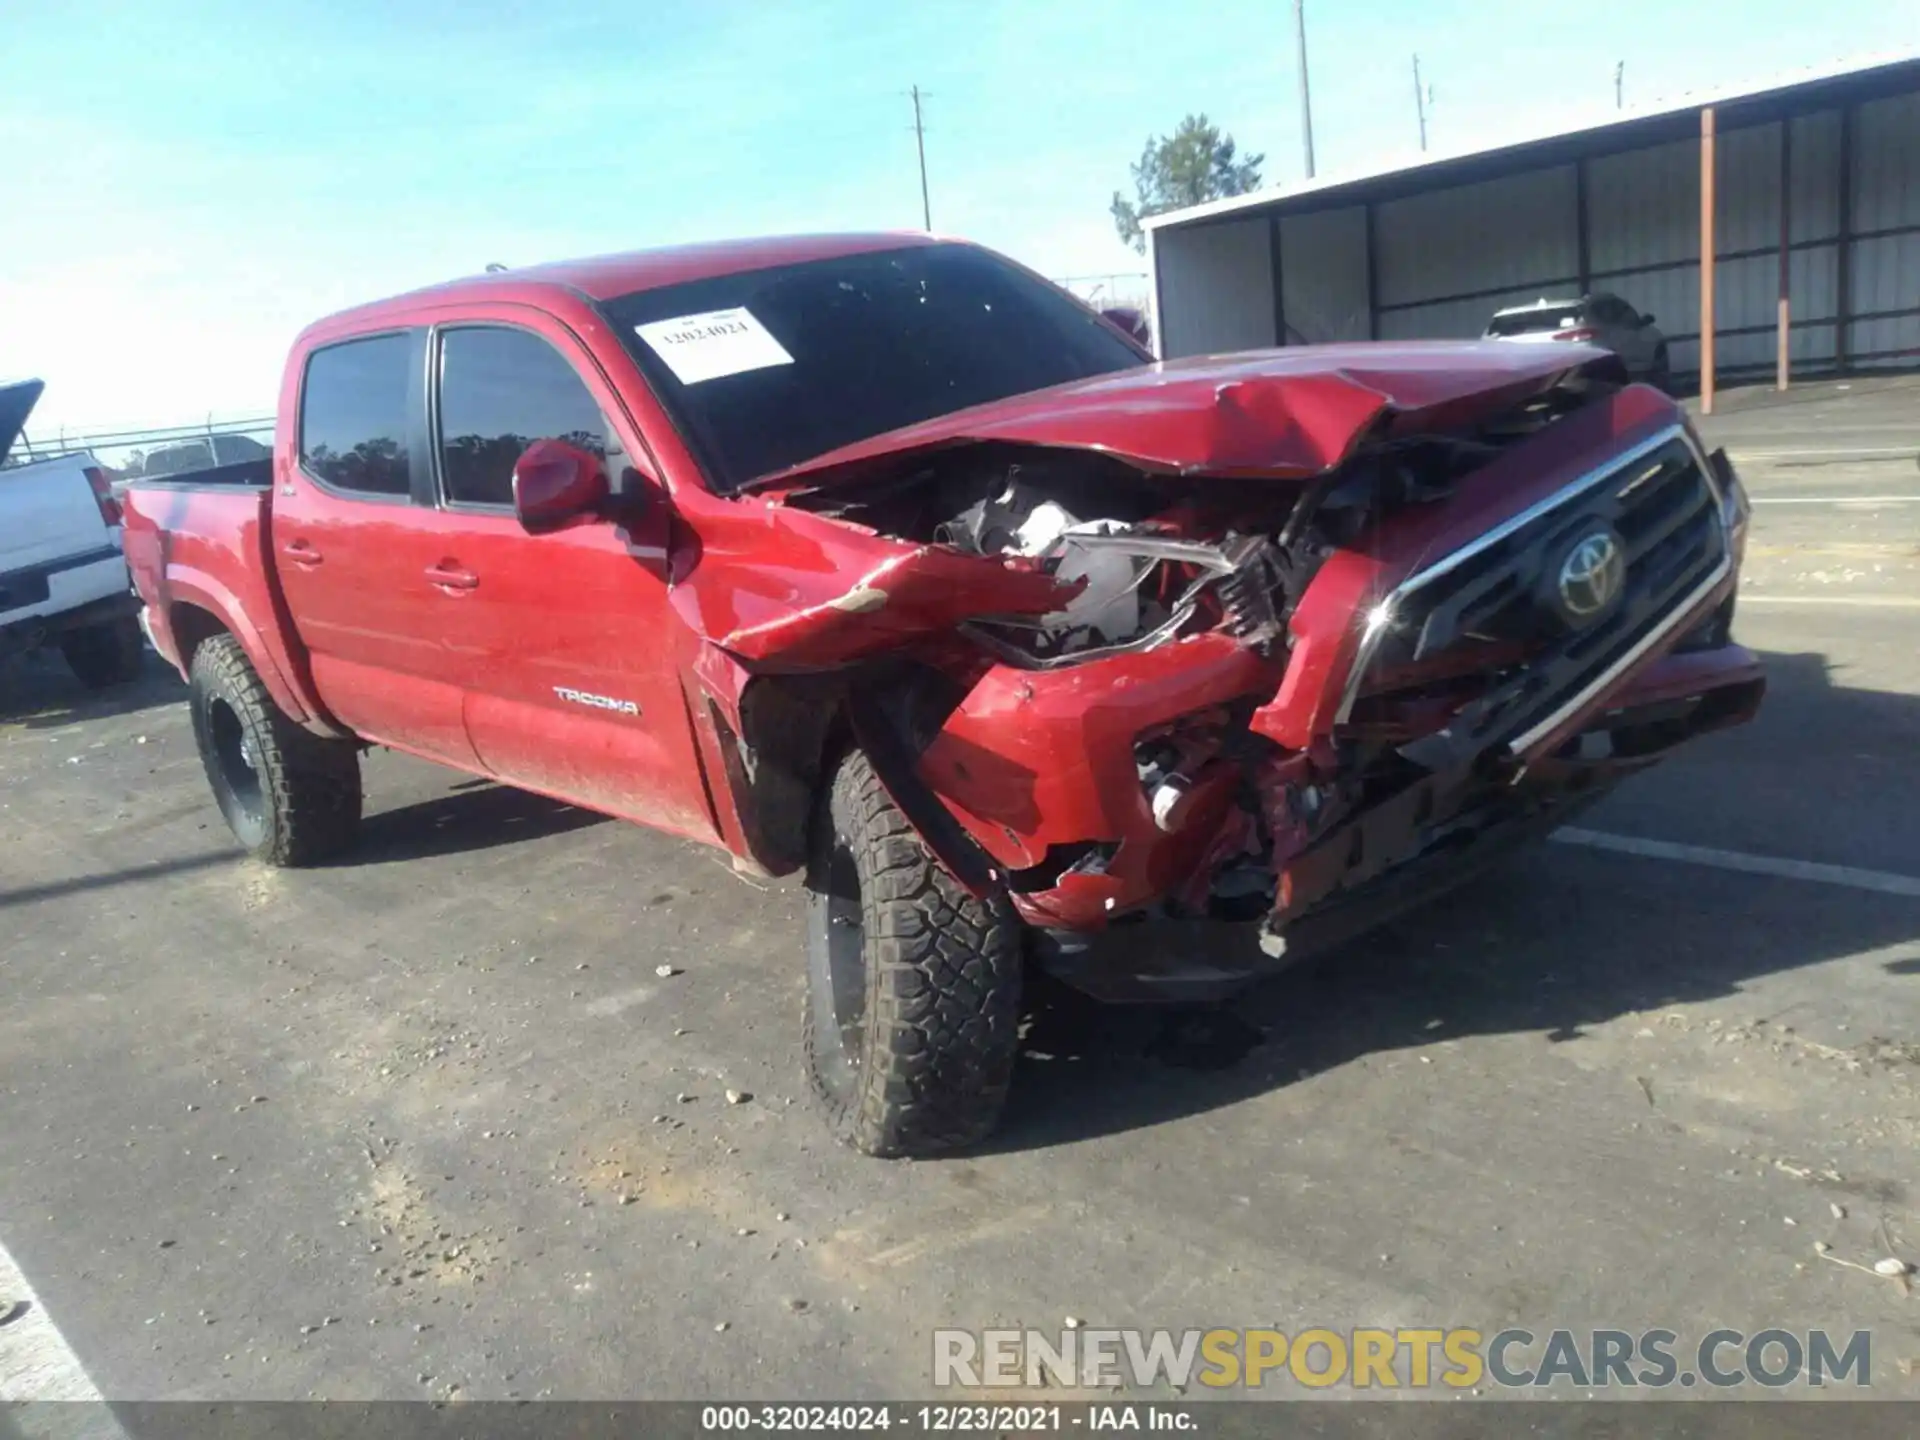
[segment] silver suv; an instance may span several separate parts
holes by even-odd
[[[1489,323],[1484,338],[1524,342],[1583,341],[1615,352],[1631,374],[1666,390],[1671,378],[1667,339],[1654,323],[1654,315],[1642,313],[1616,295],[1597,291],[1579,299],[1540,299],[1532,304],[1499,310]]]

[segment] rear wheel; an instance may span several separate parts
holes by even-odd
[[[930,854],[883,789],[865,756],[855,751],[841,760],[814,822],[808,883],[806,1063],[813,1088],[838,1139],[865,1153],[882,1157],[927,1156],[975,1142],[993,1130],[1003,1108],[1017,1054],[1022,970],[1018,922],[1004,897],[975,898]]]
[[[137,620],[128,616],[120,619],[69,631],[60,637],[60,645],[67,664],[86,688],[97,689],[133,681],[141,675],[144,659],[144,639]]]
[[[190,671],[190,708],[196,742],[214,795],[235,837],[256,857],[275,866],[310,865],[347,849],[357,835],[363,801],[358,755],[354,742],[318,737],[293,722],[279,709],[234,637],[222,634],[206,641],[195,650]]]

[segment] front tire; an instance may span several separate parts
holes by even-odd
[[[136,618],[128,617],[75,629],[60,636],[61,650],[69,667],[84,686],[90,689],[101,689],[139,679],[144,663],[144,638]]]
[[[808,880],[806,1064],[810,1080],[836,1138],[866,1154],[882,1157],[928,1156],[977,1142],[993,1130],[1004,1106],[1018,1049],[1022,964],[1019,924],[1004,896],[977,899],[934,858],[885,792],[865,755],[855,751],[841,759],[814,820]]]
[[[358,752],[353,742],[317,736],[297,725],[280,710],[236,640],[228,634],[207,639],[195,651],[190,669],[190,710],[196,742],[215,798],[234,835],[256,858],[275,866],[312,865],[348,849],[357,835],[363,804]]]

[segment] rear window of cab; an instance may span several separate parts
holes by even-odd
[[[336,489],[373,495],[402,496],[410,494],[411,482],[407,436],[413,337],[399,333],[351,340],[318,348],[309,355],[304,372],[300,406],[299,456],[302,467],[317,480]]]

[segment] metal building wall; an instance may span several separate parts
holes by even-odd
[[[1282,296],[1287,345],[1370,339],[1365,209],[1358,205],[1285,217],[1278,221]]]
[[[1492,313],[1505,306],[1581,291],[1578,166],[1568,165],[1408,198],[1376,208],[1382,338],[1465,337],[1481,334]],[[1654,317],[1669,339],[1672,367],[1680,373],[1698,370],[1699,145],[1684,141],[1593,158],[1587,162],[1587,289],[1612,291]],[[1774,362],[1778,270],[1781,126],[1772,124],[1727,131],[1720,139],[1716,212],[1718,364],[1728,370],[1765,369]],[[1790,152],[1790,282],[1793,299],[1792,357],[1797,364],[1833,361],[1838,212],[1838,112],[1796,118]]]
[[[1593,158],[1587,165],[1593,289],[1611,290],[1654,316],[1669,340],[1674,371],[1696,373],[1699,365],[1699,143],[1689,140]],[[1725,131],[1717,140],[1716,249],[1716,362],[1721,369],[1769,369],[1774,362],[1778,270],[1781,125],[1777,123]],[[1832,111],[1794,118],[1788,159],[1789,279],[1792,308],[1791,355],[1795,364],[1827,364],[1833,361],[1837,274],[1839,113]]]
[[[1152,235],[1156,295],[1154,327],[1160,356],[1165,357],[1269,347],[1275,344],[1271,226],[1264,216],[1157,232]]]
[[[1549,290],[1565,294],[1578,289],[1578,253],[1574,167],[1566,165],[1425,193],[1379,205],[1374,211],[1379,336],[1385,338],[1479,336],[1494,309],[1535,299]]]
[[[1698,373],[1701,143],[1691,136],[1482,180],[1316,210],[1275,208],[1157,231],[1166,355],[1275,344],[1274,267],[1278,263],[1284,342],[1478,336],[1498,308],[1585,289],[1612,291],[1657,318],[1676,374]],[[1771,374],[1776,361],[1784,155],[1791,363],[1795,371],[1920,362],[1920,93],[1909,93],[1744,125],[1737,107],[1720,116],[1715,179],[1716,369],[1731,376]],[[1839,335],[1842,285],[1850,321]]]
[[[1695,373],[1699,365],[1699,143],[1690,139],[1418,195],[1373,207],[1380,338],[1461,338],[1479,335],[1496,309],[1580,290],[1579,169],[1586,171],[1587,289],[1612,291],[1653,316],[1669,339],[1674,372]],[[1716,361],[1723,372],[1765,372],[1775,364],[1779,267],[1782,124],[1726,129],[1718,140],[1716,203]],[[1920,233],[1878,233],[1920,226],[1920,96],[1903,96],[1858,107],[1853,118],[1852,314],[1863,318],[1920,305]],[[1796,368],[1829,368],[1836,359],[1841,202],[1841,112],[1829,110],[1792,118],[1787,171],[1791,364]],[[1920,347],[1920,315],[1854,319],[1849,354],[1905,351],[1879,363],[1898,363]],[[1285,295],[1311,294],[1315,279],[1297,269],[1282,276]],[[1363,243],[1349,235],[1345,267],[1351,271]],[[1317,216],[1284,219],[1283,234]],[[1344,293],[1353,285],[1343,273],[1336,282]]]
[[[1836,358],[1836,319],[1838,312],[1839,211],[1841,194],[1839,166],[1841,119],[1838,109],[1793,118],[1789,144],[1791,167],[1788,193],[1789,237],[1789,285],[1791,309],[1790,356],[1793,366],[1829,367]],[[1777,318],[1769,314],[1766,322],[1772,326]]]
[[[1727,371],[1770,366],[1776,345],[1779,220],[1779,125],[1729,130],[1718,139],[1716,218],[1716,326],[1718,367]],[[1694,372],[1699,367],[1697,339],[1693,344],[1678,343],[1677,369]],[[1676,332],[1699,333],[1698,320],[1671,325]],[[1689,318],[1698,314],[1697,288],[1692,307],[1685,312]]]
[[[1920,308],[1920,208],[1920,92],[1867,103],[1854,111],[1852,142],[1852,208],[1849,313],[1855,317],[1849,328],[1848,351],[1862,365],[1920,363],[1920,314],[1890,315],[1886,312]]]
[[[1697,328],[1699,231],[1698,142],[1684,141],[1596,157],[1586,163],[1591,288],[1610,289],[1654,318],[1669,338],[1671,365],[1680,372],[1697,366],[1697,343],[1685,338]]]

